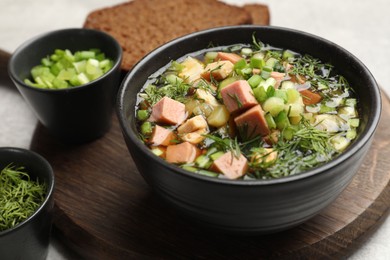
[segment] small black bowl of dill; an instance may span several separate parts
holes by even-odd
[[[54,202],[53,196],[54,188],[54,174],[52,168],[45,158],[32,151],[20,148],[6,147],[0,147],[0,250],[2,259],[45,259],[47,255],[50,238],[52,222],[52,210]]]

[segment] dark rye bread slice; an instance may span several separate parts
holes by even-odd
[[[129,2],[91,12],[84,23],[84,27],[104,31],[110,34],[117,39],[123,49],[123,55],[122,70],[128,71],[131,67],[145,55],[157,47],[177,37],[193,32],[214,27],[231,25],[252,24],[252,19],[249,13],[240,7],[226,4],[219,1],[213,0],[135,0]]]
[[[269,10],[267,5],[259,4],[247,4],[243,6],[243,9],[250,13],[250,14],[252,18],[252,24],[259,25],[269,25],[270,23],[270,15]]]

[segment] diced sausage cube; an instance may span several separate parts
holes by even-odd
[[[170,130],[165,128],[158,125],[156,125],[153,130],[152,135],[149,141],[153,146],[161,146],[159,145],[166,146],[171,145],[174,143],[172,141],[176,139],[176,136],[173,131]]]
[[[213,162],[212,167],[211,165],[211,170],[224,174],[227,178],[232,179],[236,179],[241,177],[245,174],[248,169],[248,162],[244,155],[240,154],[239,156],[236,156],[233,152],[229,151],[221,156]]]
[[[234,53],[218,52],[217,55],[217,60],[227,60],[233,63],[234,64],[240,60],[244,58],[239,55]]]
[[[245,110],[258,104],[257,100],[255,98],[252,90],[249,84],[246,80],[238,80],[228,85],[221,90],[221,95],[224,103],[229,112],[232,113]]]
[[[257,136],[258,135],[265,136],[270,134],[270,130],[264,116],[264,112],[260,105],[256,105],[240,115],[235,118],[234,120],[241,138],[245,140],[248,140]]]
[[[202,75],[203,78],[209,81],[211,80],[211,77],[219,81],[223,79],[224,79],[231,74],[234,68],[234,66],[232,62],[228,61],[219,61],[211,63],[210,63],[206,66]]]
[[[307,89],[303,89],[305,90],[300,90],[300,93],[302,97],[303,103],[303,104],[307,105],[311,105],[316,104],[320,102],[321,102],[322,98],[323,97],[319,94],[311,91]]]
[[[275,87],[275,88],[279,88],[280,85],[282,81],[285,77],[285,73],[284,73],[273,71],[270,76],[276,80]]]
[[[190,163],[194,162],[197,156],[200,155],[200,150],[194,145],[188,142],[184,142],[176,145],[171,145],[167,147],[166,154],[166,161],[170,163]]]
[[[162,99],[155,104],[152,108],[152,112],[149,120],[153,122],[156,122],[164,124],[174,125],[181,124],[186,118],[186,114],[185,105],[179,102],[168,97],[163,97]]]

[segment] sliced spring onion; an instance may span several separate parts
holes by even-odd
[[[270,76],[272,71],[273,71],[271,67],[265,66],[262,68],[261,75],[263,79],[268,79]]]
[[[207,168],[211,165],[212,161],[211,160],[208,156],[204,155],[200,155],[195,161],[195,164],[200,168]]]
[[[242,59],[238,61],[234,64],[234,69],[236,70],[240,70],[245,68],[247,65],[246,61],[244,60],[246,59]]]
[[[259,75],[256,74],[252,76],[247,80],[250,86],[253,88],[257,87],[263,79],[261,79],[263,78]]]
[[[250,67],[253,68],[261,69],[265,65],[265,61],[261,58],[254,56],[250,59]]]
[[[97,49],[93,49],[85,51],[79,51],[74,54],[69,50],[64,50],[56,49],[54,53],[42,59],[41,64],[36,66],[31,69],[31,73],[32,79],[25,79],[24,82],[29,85],[40,88],[59,89],[82,85],[87,83],[100,77],[112,68],[113,63],[110,59],[106,59],[104,54]]]
[[[270,129],[274,129],[276,128],[276,124],[271,114],[270,113],[266,113],[265,116],[266,121],[268,126]]]
[[[259,103],[263,103],[267,98],[267,94],[265,88],[261,86],[258,87],[254,89],[253,88],[254,95],[256,99]]]
[[[265,65],[268,67],[272,68],[276,67],[275,66],[278,62],[278,60],[272,57],[267,60]]]
[[[241,51],[241,55],[246,56],[250,56],[253,52],[251,48],[242,48]]]

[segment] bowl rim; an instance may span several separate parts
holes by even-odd
[[[34,151],[23,148],[13,147],[0,147],[0,151],[2,151],[14,154],[18,157],[18,154],[29,154],[33,156],[39,163],[49,170],[49,180],[52,180],[48,183],[47,192],[44,200],[31,216],[11,228],[1,231],[0,232],[0,239],[8,234],[12,233],[22,228],[38,216],[44,208],[47,207],[54,194],[55,186],[55,175],[52,167],[48,161],[42,156]]]
[[[121,64],[123,57],[123,52],[122,48],[119,43],[114,37],[107,33],[99,30],[86,28],[65,28],[63,29],[55,30],[42,33],[35,36],[27,40],[20,45],[12,54],[8,63],[8,74],[11,78],[13,80],[22,87],[35,90],[36,91],[56,93],[70,92],[75,91],[86,88],[93,87],[93,84],[97,82],[106,78],[121,66]],[[112,46],[118,54],[117,58],[114,62],[113,67],[101,76],[85,84],[78,86],[70,87],[62,89],[53,89],[39,88],[28,85],[24,83],[24,81],[17,76],[16,70],[13,64],[14,64],[16,58],[22,51],[26,49],[32,44],[42,39],[55,35],[66,33],[80,33],[82,32],[86,32],[90,34],[94,34],[107,38],[111,42]]]
[[[313,177],[321,173],[337,166],[360,150],[370,141],[376,130],[381,114],[382,101],[379,87],[374,77],[367,67],[354,55],[342,47],[329,40],[313,34],[299,30],[286,27],[274,26],[246,25],[235,25],[231,26],[224,26],[203,30],[185,35],[172,40],[156,48],[150,52],[135,64],[133,68],[128,72],[121,84],[118,92],[116,106],[117,115],[121,126],[123,135],[126,135],[137,148],[141,151],[143,156],[147,156],[147,159],[154,160],[163,167],[169,169],[169,173],[175,174],[179,173],[181,176],[202,182],[205,181],[217,184],[233,186],[263,186],[283,184]],[[263,29],[261,28],[292,33],[315,39],[335,48],[345,54],[359,66],[372,83],[371,91],[372,95],[375,99],[374,110],[371,117],[367,120],[372,123],[367,125],[358,138],[343,152],[328,162],[316,167],[297,174],[287,176],[273,179],[233,180],[222,178],[213,178],[190,172],[167,162],[163,159],[154,155],[139,139],[133,132],[128,121],[125,117],[124,104],[124,97],[129,87],[129,83],[138,69],[149,62],[158,53],[180,42],[190,38],[219,31],[227,31],[237,29]]]

